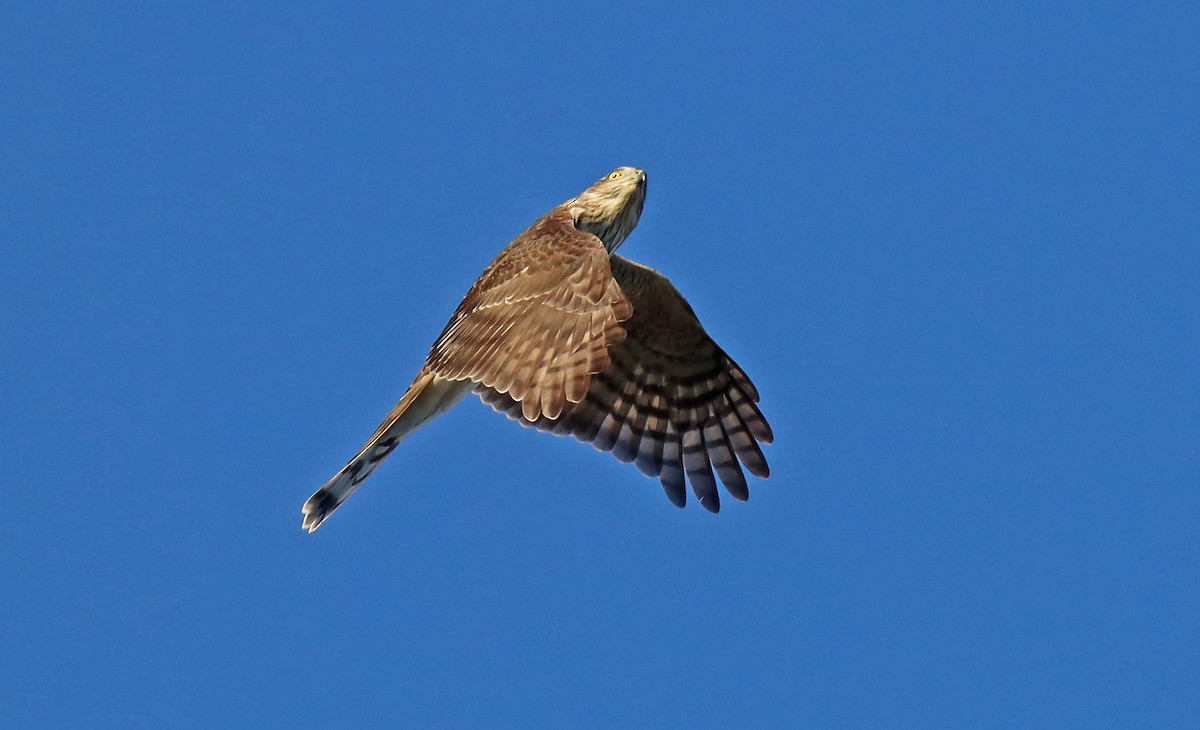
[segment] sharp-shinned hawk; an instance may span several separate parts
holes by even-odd
[[[443,331],[411,386],[361,450],[303,505],[303,528],[314,532],[408,434],[473,391],[496,410],[525,425],[557,434],[570,434],[659,479],[671,503],[685,505],[685,474],[702,506],[715,513],[720,507],[713,469],[731,495],[742,501],[749,495],[741,464],[755,476],[768,477],[768,467],[759,444],[772,442],[772,431],[757,405],[759,393],[740,367],[708,336],[685,299],[662,274],[613,253],[638,223],[646,193],[646,172],[622,166],[546,214],[506,247],[475,282]]]

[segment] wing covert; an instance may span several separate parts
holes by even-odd
[[[630,305],[612,275],[606,249],[595,235],[578,231],[566,210],[554,209],[519,236],[490,265],[472,287],[431,350],[425,366],[436,375],[451,380],[468,380],[518,401],[527,421],[542,416],[557,419],[567,404],[580,402],[587,392],[591,376],[609,366],[608,349],[625,336],[620,322],[631,314]]]

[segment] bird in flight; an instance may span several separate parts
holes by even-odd
[[[670,501],[681,508],[686,503],[685,476],[701,505],[713,513],[720,509],[714,471],[734,499],[747,500],[748,489],[742,466],[755,476],[767,478],[769,469],[759,444],[772,442],[772,430],[758,407],[759,393],[744,372],[707,334],[688,303],[663,274],[614,254],[637,224],[646,196],[646,172],[628,166],[617,168],[578,195],[549,211],[508,245],[482,273],[451,318],[410,387],[359,452],[303,505],[303,528],[314,532],[410,433],[473,391],[486,403],[525,426],[557,434],[570,434],[659,479]]]

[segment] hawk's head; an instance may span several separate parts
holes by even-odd
[[[626,166],[617,168],[596,182],[578,196],[564,204],[571,213],[579,230],[591,233],[600,238],[610,253],[621,244],[637,224],[645,201],[647,175],[642,169]]]

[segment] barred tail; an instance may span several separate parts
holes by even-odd
[[[445,380],[423,370],[364,446],[340,471],[310,497],[302,508],[303,518],[302,528],[312,533],[341,505],[396,447],[401,441],[426,421],[450,408],[470,390],[470,383]]]

